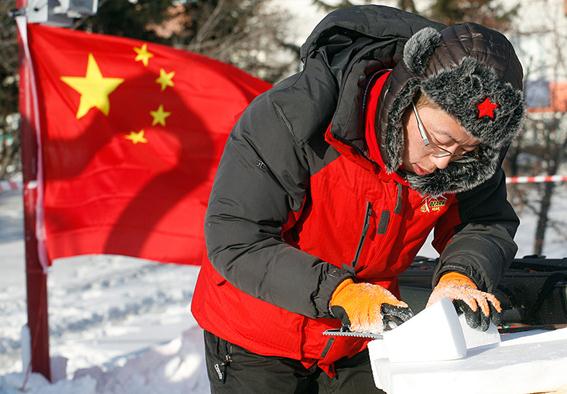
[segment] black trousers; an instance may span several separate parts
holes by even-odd
[[[329,378],[317,365],[307,370],[299,361],[281,357],[272,357],[259,355],[246,350],[205,331],[204,335],[207,370],[212,394],[279,393],[334,393],[347,394],[384,393],[376,388],[373,381],[368,352],[364,351],[351,358],[345,358],[335,362],[336,378]]]

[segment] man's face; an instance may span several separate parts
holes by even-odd
[[[429,174],[438,169],[445,169],[455,157],[442,152],[446,151],[458,155],[463,155],[474,150],[481,141],[466,132],[464,128],[451,116],[440,108],[429,105],[416,109],[421,120],[426,135],[430,143],[427,147],[419,131],[416,115],[410,108],[404,119],[404,127],[405,143],[403,155],[403,168],[407,171],[422,176]],[[448,155],[445,157],[436,157],[444,154]]]

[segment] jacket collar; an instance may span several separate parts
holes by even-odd
[[[375,119],[376,113],[379,107],[379,102],[384,92],[384,87],[391,71],[389,70],[381,70],[373,74],[370,78],[365,88],[362,106],[364,127],[361,140],[364,143],[360,147],[349,143],[349,141],[338,136],[332,131],[337,129],[330,125],[326,131],[325,136],[326,141],[339,152],[350,160],[370,171],[375,173],[385,180],[395,181],[404,185],[408,185],[407,181],[396,172],[388,174],[381,154],[375,130]]]

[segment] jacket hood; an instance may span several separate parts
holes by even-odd
[[[364,104],[372,76],[378,71],[392,68],[401,61],[405,43],[413,34],[426,27],[432,27],[439,30],[445,26],[420,16],[390,7],[373,5],[363,5],[336,10],[326,16],[315,28],[301,48],[301,59],[304,64],[304,71],[318,70],[318,75],[312,75],[313,81],[308,87],[316,95],[315,100],[326,100],[327,96],[323,96],[321,89],[314,91],[314,86],[320,83],[323,76],[319,70],[328,71],[334,79],[336,95],[326,108],[332,109],[331,132],[335,138],[350,145],[362,154],[366,151],[364,133]]]
[[[375,122],[376,131],[379,137],[381,152],[388,172],[399,171],[414,188],[422,193],[435,196],[469,190],[489,179],[500,165],[506,150],[514,136],[518,133],[524,113],[522,90],[522,67],[510,43],[502,34],[474,23],[466,23],[448,27],[440,31],[427,27],[411,37],[405,45],[403,59],[394,68],[384,91]],[[477,161],[470,163],[453,163],[426,176],[419,176],[400,170],[404,146],[403,117],[419,91],[452,116],[471,134],[481,141],[476,153]]]

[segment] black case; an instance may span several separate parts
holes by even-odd
[[[494,293],[501,302],[503,307],[502,321],[504,325],[517,323],[533,325],[558,324],[567,324],[567,258],[559,259],[547,259],[543,256],[527,256],[521,259],[515,259],[501,281],[497,289]],[[410,305],[415,314],[423,309],[431,292],[432,274],[438,259],[423,258],[418,256],[410,268],[400,275],[399,282],[402,299]]]

